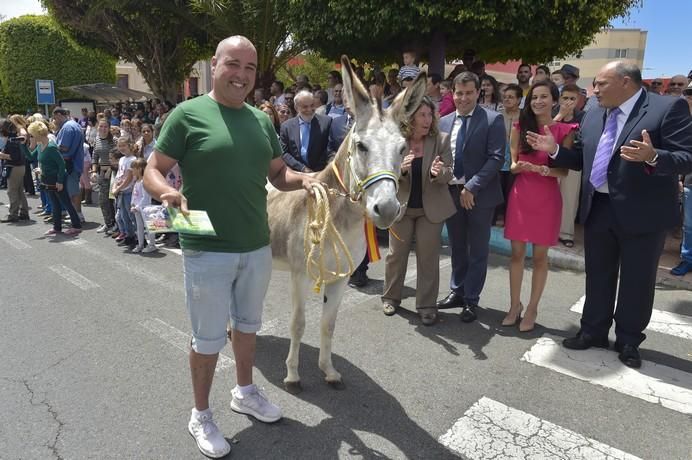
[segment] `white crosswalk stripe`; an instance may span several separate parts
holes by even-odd
[[[692,319],[691,317],[654,309],[652,312],[652,316],[649,324],[646,330],[653,331],[686,339],[692,339]],[[569,310],[581,314],[584,306],[585,297],[583,296]]]
[[[692,414],[692,374],[651,362],[644,361],[641,369],[631,369],[620,362],[615,352],[609,350],[592,348],[578,351],[567,349],[549,338],[540,338],[534,346],[522,356],[522,360],[563,374],[631,396],[686,414]]]
[[[82,290],[87,291],[85,290],[94,289],[100,287],[98,284],[92,281],[80,274],[75,271],[64,265],[56,265],[48,267],[48,268],[55,273],[64,279],[68,281]]]
[[[19,250],[30,249],[31,247],[30,245],[8,233],[0,233],[0,239],[6,243],[14,248]]]
[[[634,460],[638,458],[634,456],[530,414],[507,406],[484,396],[478,401],[454,424],[450,430],[439,438],[440,443],[466,458],[475,460],[506,459],[564,459],[568,460],[587,459],[623,459]]]

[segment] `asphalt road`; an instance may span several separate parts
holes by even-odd
[[[384,267],[381,261],[370,268],[371,285],[360,291],[348,288],[340,310],[334,342],[334,365],[344,378],[345,390],[328,388],[318,367],[320,297],[314,295],[307,310],[307,328],[300,356],[303,393],[294,396],[282,390],[289,333],[290,298],[287,272],[274,272],[265,307],[265,326],[259,339],[255,380],[284,411],[284,420],[269,426],[230,411],[230,391],[235,382],[231,348],[225,347],[212,392],[212,405],[218,425],[232,443],[231,459],[343,459],[550,458],[609,458],[692,459],[692,342],[686,325],[692,314],[692,293],[660,288],[655,308],[674,317],[671,332],[650,331],[642,349],[643,369],[630,372],[618,365],[615,353],[566,355],[550,344],[576,332],[580,314],[570,310],[583,297],[584,273],[551,271],[538,318],[539,327],[527,334],[498,326],[508,305],[508,259],[493,255],[481,304],[480,321],[463,325],[454,310],[442,311],[438,325],[421,326],[409,296],[397,316],[384,317],[379,303]],[[0,224],[0,351],[1,459],[203,459],[186,430],[192,399],[185,349],[190,329],[185,310],[180,255],[169,250],[143,256],[129,253],[94,231],[95,223],[77,239],[42,237],[48,226],[36,221],[26,225]],[[450,269],[447,254],[441,258],[441,296],[445,295]],[[415,294],[415,256],[411,256],[406,294]],[[100,211],[94,206],[85,209],[88,220],[100,222]],[[0,192],[0,202],[7,203],[5,191]],[[528,292],[530,273],[524,281]]]

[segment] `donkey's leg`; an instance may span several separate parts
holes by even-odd
[[[284,383],[286,390],[294,394],[302,391],[298,370],[299,362],[299,351],[302,338],[305,328],[305,305],[308,288],[307,280],[304,274],[299,274],[291,271],[291,280],[292,314],[290,322],[290,335],[291,335],[289,352],[286,360],[287,374]]]
[[[326,382],[337,389],[341,389],[343,385],[340,373],[335,370],[332,363],[332,342],[338,310],[342,299],[347,282],[347,278],[337,282],[327,285],[324,290],[323,308],[321,320],[321,334],[319,360],[319,367],[326,375]]]

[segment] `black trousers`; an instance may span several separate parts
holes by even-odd
[[[614,318],[616,324],[615,331],[618,342],[637,346],[647,338],[643,332],[650,321],[653,305],[658,262],[664,246],[666,232],[634,233],[620,226],[615,217],[608,194],[595,193],[591,210],[585,228],[586,298],[581,323],[581,330],[597,338],[607,337]]]

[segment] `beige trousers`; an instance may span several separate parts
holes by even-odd
[[[26,197],[23,190],[24,184],[25,166],[13,166],[10,174],[7,180],[7,192],[10,203],[9,215],[11,216],[28,215],[28,205]]]
[[[559,239],[573,240],[575,231],[575,220],[577,213],[579,202],[582,171],[577,171],[569,170],[568,175],[560,179],[560,189],[562,197],[562,213]]]
[[[414,235],[416,243],[417,276],[416,289],[416,307],[435,307],[439,289],[439,258],[441,246],[441,231],[443,223],[432,223],[425,217],[423,209],[407,209],[403,219],[393,225],[392,229],[402,241],[399,240],[390,233],[389,242],[389,250],[385,260],[385,269],[384,292],[381,300],[390,303],[395,306],[400,306],[407,268],[408,258]]]

